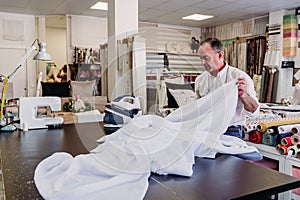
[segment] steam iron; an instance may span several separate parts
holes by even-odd
[[[142,111],[141,108],[140,103],[137,97],[129,95],[124,95],[118,97],[111,102],[111,104],[109,104],[105,105],[105,114],[103,119],[104,125],[104,130],[106,134],[110,134],[114,132],[123,126],[123,125],[128,123],[132,118],[137,117],[142,115]]]

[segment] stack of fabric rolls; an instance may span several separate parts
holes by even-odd
[[[275,147],[280,154],[287,155],[290,150],[292,155],[300,159],[300,117],[290,117],[288,118],[279,118],[265,119],[261,121],[250,121],[245,125],[244,130],[244,140],[257,144],[263,144]]]

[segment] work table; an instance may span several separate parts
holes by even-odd
[[[197,158],[194,167],[194,172],[192,177],[185,177],[173,175],[162,176],[151,174],[149,181],[149,187],[146,194],[145,199],[209,199],[260,198],[295,188],[300,186],[300,180],[276,171],[256,165],[247,161],[228,155],[221,155],[214,159],[209,159]],[[1,164],[4,181],[5,193],[6,199],[42,199],[37,190],[33,180],[35,168],[39,162],[56,152],[68,152],[74,156],[86,153],[97,146],[96,140],[105,135],[103,129],[103,123],[85,123],[73,125],[65,125],[60,129],[49,130],[45,129],[32,130],[25,132],[18,130],[12,133],[0,133]]]
[[[27,132],[23,132],[18,130],[12,133],[1,132],[0,137],[1,158],[2,164],[2,170],[5,188],[6,199],[34,199],[41,198],[37,191],[33,180],[34,170],[39,162],[57,151],[68,152],[74,156],[82,153],[86,153],[97,145],[95,141],[104,135],[100,130],[100,125],[96,123],[85,123],[87,124],[66,125],[61,129],[55,129],[49,130],[45,129],[31,130]]]

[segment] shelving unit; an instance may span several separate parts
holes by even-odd
[[[263,157],[272,159],[273,160],[278,162],[279,170],[279,172],[286,173],[284,174],[292,175],[292,168],[293,166],[298,167],[300,167],[300,159],[293,157],[292,158],[290,154],[286,155],[283,155],[278,152],[273,146],[269,146],[264,144],[256,144],[249,142],[246,143],[249,145],[254,146],[259,150]],[[278,195],[278,199],[281,200],[292,200],[290,199],[296,200],[300,200],[300,196],[296,194],[292,193],[292,191],[288,191],[288,192],[281,193]]]
[[[297,167],[300,168],[300,159],[293,157],[290,156],[292,155],[288,155],[286,156],[285,167],[285,173],[291,175],[293,175],[292,172],[293,167]],[[294,193],[290,192],[291,194],[291,199],[296,200],[300,200],[300,195],[298,195]]]

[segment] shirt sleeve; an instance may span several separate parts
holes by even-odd
[[[245,110],[245,111],[247,115],[252,117],[257,115],[259,114],[260,106],[257,96],[256,92],[254,88],[254,84],[252,79],[247,75],[246,79],[247,85],[248,85],[247,90],[246,92],[257,102],[258,106],[256,110],[252,113],[248,111]]]
[[[200,87],[200,83],[199,83],[201,78],[199,77],[202,75],[197,76],[197,78],[195,80],[195,98],[197,99],[201,98],[199,89]]]
[[[196,78],[195,83],[195,95],[196,99],[198,99],[208,94],[208,85],[207,76],[204,71],[204,73],[203,73]]]

